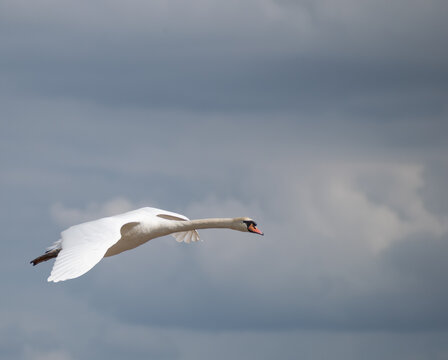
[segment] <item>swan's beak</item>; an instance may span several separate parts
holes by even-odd
[[[258,229],[255,225],[251,224],[248,228],[249,231],[260,235],[264,235],[264,233]]]

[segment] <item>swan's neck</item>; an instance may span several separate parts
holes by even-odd
[[[238,226],[239,223],[237,219],[231,218],[211,218],[207,219],[201,219],[182,221],[170,221],[166,229],[166,234],[171,234],[171,233],[187,231],[201,229],[222,228],[226,228],[236,230],[241,230]]]

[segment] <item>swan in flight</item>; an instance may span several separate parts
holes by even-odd
[[[180,214],[154,208],[147,207],[113,216],[107,217],[73,226],[61,233],[61,239],[57,241],[42,255],[30,262],[35,265],[53,258],[57,258],[47,281],[57,282],[79,277],[89,271],[104,257],[112,256],[137,247],[154,238],[172,234],[178,242],[188,242],[200,240],[196,229],[224,228],[263,235],[253,220],[245,217],[237,218],[218,218],[191,220]]]

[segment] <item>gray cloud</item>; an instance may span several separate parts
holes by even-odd
[[[350,0],[337,5],[324,2],[268,2],[250,1],[244,5],[197,2],[189,5],[177,2],[170,7],[134,2],[125,6],[104,4],[100,7],[90,4],[77,6],[75,10],[56,4],[47,4],[32,10],[37,13],[31,17],[30,11],[13,3],[4,6],[3,91],[80,100],[112,106],[134,106],[167,109],[177,108],[198,111],[278,111],[307,110],[312,113],[340,110],[358,115],[368,113],[382,116],[442,114],[444,101],[440,93],[446,89],[446,54],[442,29],[445,4],[435,1],[430,4],[395,7],[386,2],[361,5]],[[425,26],[425,33],[419,30],[415,23]]]

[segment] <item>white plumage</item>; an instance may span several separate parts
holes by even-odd
[[[199,235],[195,229],[216,228],[228,228],[241,231],[257,233],[262,235],[261,231],[257,229],[254,221],[248,218],[201,219],[192,221],[183,215],[159,209],[147,207],[113,216],[107,217],[73,226],[61,233],[61,238],[48,248],[46,253],[32,261],[33,265],[57,257],[48,280],[49,281],[57,282],[78,277],[89,271],[104,257],[116,255],[124,251],[132,249],[156,237],[172,234],[178,242],[190,243],[199,240]]]

